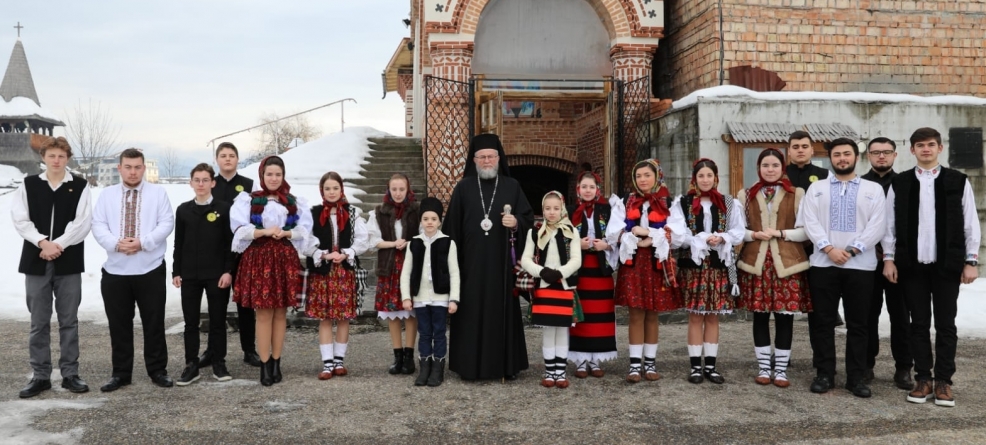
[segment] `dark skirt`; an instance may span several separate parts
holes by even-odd
[[[686,310],[692,313],[703,314],[714,314],[731,313],[735,306],[731,292],[728,269],[722,269],[711,267],[710,257],[706,256],[702,268],[679,268],[679,283]]]
[[[684,307],[678,289],[666,285],[662,269],[655,270],[654,264],[657,260],[654,256],[653,247],[639,247],[636,252],[633,266],[621,266],[618,272],[615,302],[618,305],[655,312],[673,311]]]
[[[751,274],[739,270],[739,281],[741,292],[741,307],[754,312],[772,312],[785,313],[812,312],[812,306],[805,272],[800,272],[784,278],[778,278],[774,265],[771,251],[768,247],[761,277]]]
[[[329,273],[324,275],[313,273],[309,274],[307,282],[307,298],[305,313],[308,318],[335,320],[351,320],[357,318],[356,276],[354,271],[334,264]]]
[[[299,255],[288,239],[277,240],[269,236],[253,240],[241,257],[234,285],[234,300],[243,307],[255,309],[267,309],[293,307],[297,305],[302,283],[302,269]]]
[[[587,359],[599,362],[616,358],[617,353],[614,290],[614,279],[606,267],[601,266],[596,252],[583,253],[582,267],[580,268],[577,289],[585,320],[577,323],[570,330],[570,340],[569,359],[577,363]]]

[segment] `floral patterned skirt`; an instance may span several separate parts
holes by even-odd
[[[616,287],[615,304],[632,308],[658,312],[670,311],[682,308],[683,304],[680,293],[677,288],[673,288],[666,285],[662,269],[654,270],[654,262],[658,260],[654,256],[652,247],[642,247],[637,249],[633,267],[621,266],[618,271]]]
[[[297,305],[297,299],[302,289],[301,264],[298,253],[287,239],[276,240],[270,237],[263,237],[252,241],[241,257],[237,270],[234,286],[234,301],[245,307],[255,309],[266,309],[292,307]]]
[[[328,274],[323,275],[315,273],[310,273],[307,282],[307,298],[305,313],[308,318],[339,320],[351,320],[357,318],[356,276],[354,271],[334,264]]]
[[[779,278],[775,269],[771,252],[768,247],[761,277],[739,270],[739,283],[741,291],[741,307],[754,312],[772,312],[785,313],[812,312],[812,307],[806,273],[800,272],[784,278]]]
[[[400,278],[403,267],[405,256],[404,250],[396,250],[395,259],[395,264],[392,273],[386,276],[377,276],[376,292],[374,309],[379,312],[396,312],[403,311],[402,300],[400,286]]]
[[[702,268],[679,268],[679,282],[686,310],[693,313],[704,314],[712,314],[731,313],[735,306],[733,298],[730,294],[731,286],[729,282],[728,269],[721,269],[710,267],[710,260],[707,256]]]

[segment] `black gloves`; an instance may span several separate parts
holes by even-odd
[[[552,283],[559,282],[562,278],[562,274],[557,270],[552,269],[548,268],[543,268],[540,274],[540,278],[545,282],[550,284]]]

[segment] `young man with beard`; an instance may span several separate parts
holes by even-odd
[[[917,167],[894,178],[887,194],[887,234],[882,243],[884,251],[884,276],[891,282],[900,283],[911,320],[909,350],[913,354],[916,384],[905,400],[914,403],[923,403],[933,397],[936,405],[951,407],[955,405],[951,378],[955,371],[955,356],[957,337],[955,322],[959,285],[972,283],[978,276],[978,253],[981,240],[981,231],[971,185],[965,173],[940,166],[938,156],[944,150],[938,130],[925,127],[915,131],[910,138],[911,152],[917,159]],[[930,336],[932,318],[935,326],[935,352],[933,356]]]
[[[100,195],[93,212],[92,233],[98,244],[106,250],[107,258],[102,270],[101,291],[110,332],[113,374],[100,391],[110,392],[131,384],[134,358],[134,328],[135,304],[139,311],[143,330],[145,368],[153,383],[161,387],[172,387],[174,383],[167,373],[168,354],[164,328],[167,278],[164,258],[168,237],[174,226],[173,210],[164,187],[144,181],[145,166],[143,153],[134,147],[121,152],[118,168],[122,183],[105,188]]]
[[[859,151],[855,141],[839,137],[827,146],[834,174],[826,180],[816,182],[809,187],[799,209],[799,221],[803,223],[809,239],[816,245],[816,251],[810,255],[809,284],[814,311],[809,331],[816,377],[810,388],[814,393],[825,393],[834,387],[836,368],[835,328],[838,315],[838,303],[842,300],[848,332],[846,346],[846,388],[858,397],[871,397],[871,391],[864,381],[866,368],[867,324],[873,281],[873,271],[876,267],[877,259],[875,246],[883,237],[885,230],[885,197],[879,184],[859,178],[855,172]]]
[[[50,326],[53,306],[58,320],[60,354],[59,365],[62,378],[61,387],[75,393],[85,393],[90,389],[79,376],[79,363],[78,308],[81,301],[81,274],[84,270],[84,240],[89,232],[91,224],[90,190],[86,181],[67,172],[66,166],[72,155],[71,147],[64,137],[50,138],[42,144],[41,153],[46,169],[41,175],[27,176],[11,203],[11,213],[15,229],[24,240],[18,271],[26,275],[26,299],[31,318],[29,341],[30,364],[33,370],[32,380],[19,394],[19,398],[31,398],[51,388],[50,378],[52,370],[50,340]]]
[[[460,305],[451,322],[449,350],[449,369],[465,380],[515,378],[518,372],[528,368],[527,351],[519,302],[512,294],[514,276],[510,239],[515,238],[514,247],[518,260],[524,249],[525,235],[533,225],[533,211],[517,180],[509,176],[509,167],[499,138],[491,133],[473,137],[466,162],[463,179],[454,188],[442,230],[453,239],[458,249],[461,290]],[[504,211],[507,204],[511,211]]]
[[[243,192],[249,193],[253,192],[253,180],[238,174],[238,148],[230,142],[221,142],[216,151],[216,163],[220,171],[214,176],[215,184],[212,190],[212,195],[214,199],[225,202],[231,205],[236,197]],[[243,307],[240,303],[236,303],[237,311],[237,321],[241,346],[244,356],[243,361],[249,365],[257,367],[261,366],[261,361],[255,347],[255,313],[253,309]],[[199,367],[212,366],[212,350],[208,347],[199,358]],[[230,273],[235,281],[236,270],[239,263],[240,255],[234,253],[233,266]]]
[[[898,285],[887,280],[883,273],[883,250],[881,245],[877,245],[878,266],[875,271],[873,291],[868,322],[869,338],[867,353],[867,366],[866,379],[869,384],[874,377],[874,368],[879,349],[879,321],[884,301],[885,293],[887,310],[890,319],[891,350],[895,363],[894,382],[898,388],[910,390],[914,388],[911,373],[913,361],[908,344],[910,318],[907,312],[902,290]],[[861,178],[881,184],[886,194],[894,178],[898,175],[892,168],[896,159],[896,143],[887,137],[876,137],[868,143],[867,156],[872,169]]]

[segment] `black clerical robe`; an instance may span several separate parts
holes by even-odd
[[[442,230],[453,239],[458,247],[461,290],[458,310],[451,318],[449,349],[449,369],[458,374],[463,380],[496,379],[514,375],[529,367],[519,300],[512,293],[515,278],[510,250],[510,229],[503,227],[501,214],[505,204],[510,204],[518,223],[515,234],[515,248],[518,261],[524,249],[525,234],[533,225],[533,211],[517,180],[500,174],[494,198],[494,179],[478,181],[476,176],[466,176],[454,189]],[[488,215],[493,225],[487,236],[481,226],[485,211],[480,197],[479,182],[487,209],[492,198],[492,209]]]

